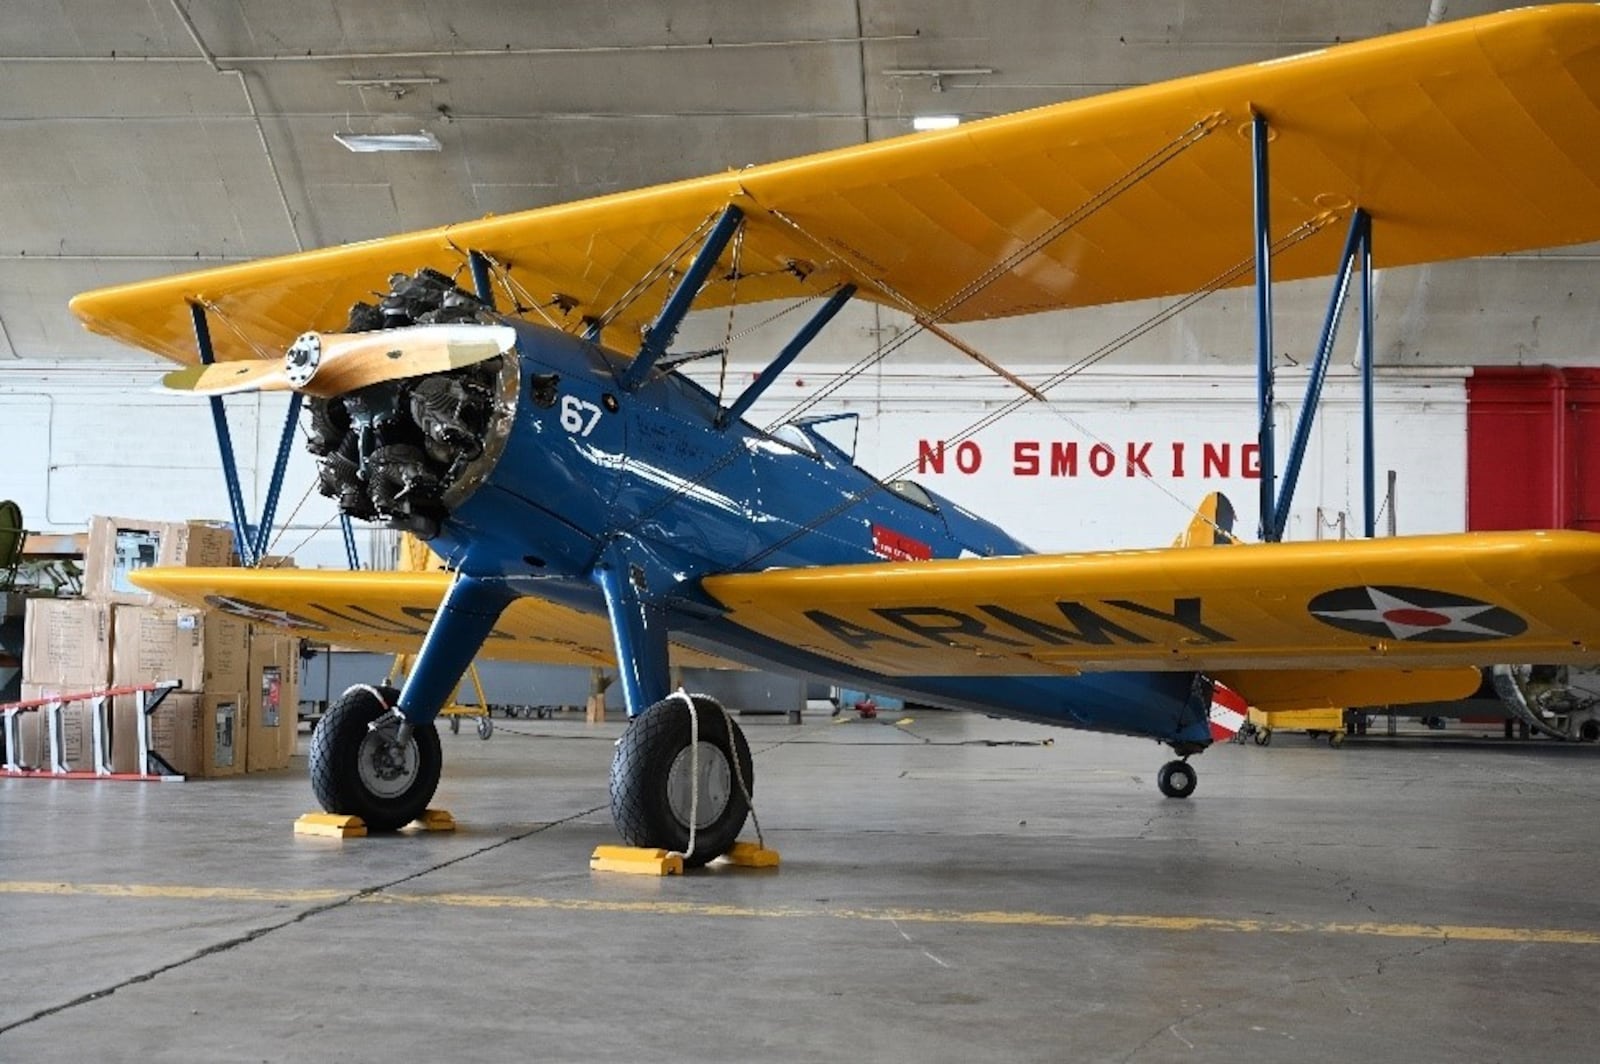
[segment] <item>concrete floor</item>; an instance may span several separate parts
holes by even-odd
[[[717,868],[668,881],[589,873],[586,860],[595,844],[613,842],[604,789],[616,724],[500,720],[492,741],[445,734],[446,773],[438,802],[462,822],[458,833],[336,841],[294,837],[289,825],[312,805],[303,770],[183,785],[0,780],[0,1060],[9,1061],[985,1061],[1594,1061],[1593,1021],[1600,970],[1600,750],[1533,743],[1363,742],[1337,750],[1281,734],[1269,748],[1219,746],[1200,758],[1201,786],[1190,801],[1162,800],[1153,785],[1163,751],[1153,745],[943,713],[917,713],[913,722],[746,719],[759,774],[757,811],[784,864],[776,873]]]

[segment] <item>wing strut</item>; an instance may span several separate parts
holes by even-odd
[[[1271,523],[1273,541],[1281,540],[1285,531],[1300,471],[1344,307],[1355,262],[1359,256],[1362,266],[1362,318],[1363,411],[1367,429],[1364,450],[1368,496],[1366,537],[1373,537],[1371,496],[1372,474],[1370,340],[1371,333],[1370,274],[1371,217],[1358,207],[1353,214],[1334,284],[1316,355],[1308,377],[1305,394]]]
[[[1359,340],[1362,381],[1364,536],[1369,539],[1376,536],[1373,346],[1372,218],[1363,208],[1355,208],[1335,279],[1334,287],[1283,478],[1282,491],[1278,492],[1275,456],[1273,330],[1268,145],[1272,137],[1267,118],[1258,112],[1252,118],[1255,272],[1258,354],[1258,438],[1260,473],[1260,538],[1266,542],[1280,542],[1286,529],[1298,477],[1329,362],[1354,263],[1359,259],[1361,272],[1361,331]]]
[[[253,544],[246,520],[239,475],[226,411],[221,396],[210,396],[210,402],[215,434],[217,439],[233,525],[235,550],[246,567],[253,565]],[[190,301],[190,308],[200,363],[210,365],[216,361],[205,308],[198,302]]]
[[[820,309],[815,313],[763,371],[739,396],[730,407],[719,413],[715,424],[720,430],[735,423],[797,357],[832,319],[857,290],[855,284],[846,284],[834,292]]]
[[[471,250],[467,256],[476,294],[479,301],[491,311],[496,311],[496,307],[490,271],[490,261],[486,255],[476,250]]]
[[[1274,393],[1270,213],[1268,147],[1270,132],[1266,118],[1257,112],[1252,119],[1252,144],[1255,242],[1255,291],[1257,303],[1258,377],[1258,439],[1260,470],[1259,501],[1259,537],[1265,541],[1277,541],[1280,532],[1275,523]]]
[[[303,398],[297,391],[290,398],[259,522],[253,529],[247,519],[235,449],[222,396],[213,395],[209,397],[234,532],[234,546],[242,565],[253,567],[268,549]],[[206,309],[198,300],[189,302],[199,359],[202,365],[211,365],[216,362]]]
[[[645,380],[655,362],[666,352],[711,270],[743,220],[744,214],[736,205],[730,204],[724,208],[720,217],[697,254],[663,306],[654,323],[646,330],[643,342],[636,356],[624,371],[618,385],[626,391],[636,390]]]

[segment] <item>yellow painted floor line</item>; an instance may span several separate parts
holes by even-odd
[[[321,903],[349,897],[355,890],[319,889],[290,889],[154,884],[72,883],[44,881],[0,881],[0,894],[19,894],[124,898],[137,899],[258,902]]]
[[[995,910],[867,909],[802,907],[766,907],[668,901],[632,901],[466,893],[408,893],[387,892],[354,898],[356,903],[512,910],[541,910],[582,913],[666,915],[748,919],[821,919],[1054,929],[1129,930],[1180,933],[1307,934],[1494,943],[1600,946],[1600,931],[1475,925],[1279,920],[1193,916],[1088,913],[1066,914]],[[292,903],[317,904],[349,897],[354,891],[329,889],[286,889],[184,885],[63,883],[43,881],[0,881],[0,894],[160,900]]]

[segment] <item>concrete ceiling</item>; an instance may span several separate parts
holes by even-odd
[[[1415,27],[1429,15],[1428,0],[1014,0],[817,0],[801,4],[579,0],[259,0],[203,4],[188,0],[10,0],[0,37],[0,359],[133,358],[129,350],[83,333],[64,308],[71,295],[91,287],[564,201],[904,133],[917,113],[954,113],[973,118]],[[1535,262],[1496,260],[1410,271],[1388,283],[1382,312],[1397,329],[1387,357],[1420,361],[1584,361],[1597,342],[1592,255],[1583,249]],[[438,153],[352,154],[334,140],[335,132],[432,132],[443,145]],[[988,328],[986,343],[1003,358],[1008,339],[1038,337],[1038,324]],[[1173,340],[1225,361],[1232,343],[1209,344],[1204,323]],[[1475,0],[1450,0],[1446,17],[1459,18],[1513,5]],[[1236,330],[1242,309],[1233,297],[1211,314]],[[1136,358],[1186,362],[1188,349],[1168,346]],[[889,73],[908,70],[987,70],[941,77]]]

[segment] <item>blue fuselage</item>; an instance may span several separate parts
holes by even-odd
[[[740,420],[718,425],[725,409],[716,398],[677,372],[655,372],[631,392],[619,380],[629,360],[564,332],[510,320],[519,333],[516,363],[503,374],[503,411],[491,451],[492,466],[453,509],[432,547],[465,574],[603,616],[608,608],[595,574],[602,568],[623,566],[628,583],[661,615],[674,641],[758,666],[816,675],[925,702],[1068,726],[1140,735],[1198,747],[1208,742],[1206,687],[1191,673],[1103,673],[1072,677],[884,677],[789,646],[730,622],[699,586],[702,576],[779,567],[835,566],[902,559],[1017,555],[1029,550],[1002,529],[915,485],[879,483],[808,423],[789,424],[769,433]]]

